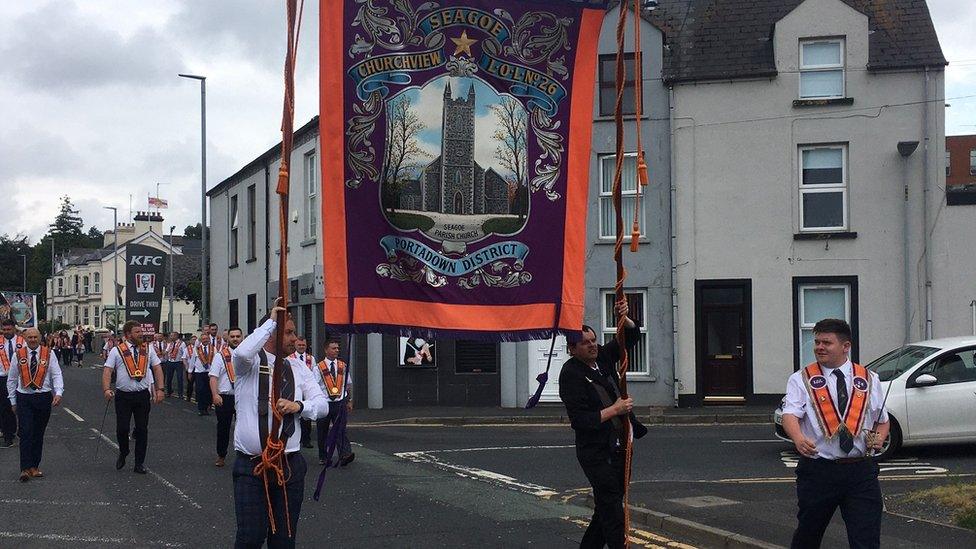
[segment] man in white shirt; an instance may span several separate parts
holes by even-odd
[[[203,416],[211,415],[209,410],[212,403],[209,381],[209,369],[218,350],[214,343],[214,339],[205,332],[195,345],[190,362],[190,370],[193,380],[198,411],[198,415]]]
[[[330,404],[329,414],[316,422],[319,465],[326,465],[331,457],[327,455],[326,441],[330,429],[336,428],[340,412],[344,409],[346,413],[351,412],[353,407],[352,394],[352,378],[347,364],[339,359],[340,345],[339,340],[331,339],[325,343],[325,359],[317,364],[315,374],[321,390],[326,394]],[[338,465],[345,466],[355,459],[347,433],[343,430],[338,436],[337,442],[339,455]]]
[[[290,357],[298,360],[306,365],[310,371],[314,371],[316,362],[314,356],[308,352],[306,339],[300,335],[296,337],[295,346],[295,352]],[[311,430],[311,420],[302,419],[300,423],[301,430],[300,443],[302,447],[309,448],[313,447],[310,440]]]
[[[2,337],[0,337],[0,345],[2,349],[0,353],[0,387],[6,387],[10,370],[18,364],[16,354],[18,350],[26,345],[24,338],[17,333],[15,321],[9,318],[2,321]],[[2,440],[0,440],[0,448],[11,448],[14,444],[14,440],[17,430],[17,419],[8,399],[0,399],[0,432],[2,432]]]
[[[242,329],[233,326],[228,332],[227,343],[215,356],[209,372],[209,386],[211,391],[217,423],[217,433],[216,446],[217,458],[214,466],[224,467],[229,444],[231,425],[235,412],[234,384],[236,383],[236,372],[233,365],[232,352],[239,344],[243,338]]]
[[[184,391],[183,368],[183,357],[185,344],[181,341],[179,332],[175,332],[170,333],[169,337],[162,345],[163,354],[160,357],[165,378],[165,396],[170,398],[173,394],[173,384],[175,379],[177,390],[176,394],[181,397]]]
[[[882,407],[884,397],[878,376],[848,359],[853,341],[851,329],[845,320],[823,319],[813,327],[815,362],[789,376],[783,410],[783,427],[801,455],[797,470],[798,522],[791,548],[819,548],[824,532],[837,508],[841,507],[851,548],[880,548],[882,501],[877,464],[868,454],[870,450],[880,449],[889,432],[888,414]]]
[[[235,383],[235,405],[237,420],[234,435],[234,444],[237,455],[233,470],[237,530],[235,548],[260,548],[267,538],[269,547],[294,547],[301,506],[304,496],[304,482],[307,465],[300,451],[299,440],[294,436],[299,418],[316,419],[328,414],[329,404],[306,365],[289,358],[284,361],[291,368],[285,371],[281,397],[277,402],[270,402],[273,369],[275,362],[272,337],[275,331],[277,314],[286,313],[280,297],[266,320],[231,353],[237,379]],[[272,471],[256,476],[255,467],[260,464],[266,438],[272,424],[272,404],[284,415],[280,436],[284,440],[287,477],[285,487],[279,486]],[[295,333],[294,322],[288,319],[284,331],[284,352],[289,355],[294,351]],[[274,533],[268,516],[269,507],[274,517]]]
[[[197,335],[192,335],[189,341],[184,347],[184,351],[182,359],[183,365],[183,374],[186,379],[186,387],[185,398],[187,402],[190,402],[194,392],[194,378],[191,372],[194,353],[198,339]]]
[[[123,338],[116,347],[111,350],[103,368],[102,383],[104,396],[108,402],[115,398],[116,430],[119,453],[115,467],[120,470],[124,465],[129,452],[129,430],[130,422],[134,417],[135,461],[133,472],[140,474],[147,474],[144,466],[148,443],[148,423],[151,406],[150,401],[161,402],[164,397],[162,384],[164,379],[159,359],[151,346],[143,343],[141,326],[140,322],[129,320],[123,326]],[[116,376],[115,392],[111,390],[110,384],[113,371]]]
[[[23,483],[32,478],[44,476],[38,468],[42,456],[43,438],[51,413],[52,407],[60,404],[64,390],[62,374],[55,352],[50,348],[40,345],[40,332],[35,328],[28,328],[24,334],[26,345],[16,352],[17,364],[11,367],[7,380],[7,391],[9,401],[17,415],[19,425],[21,473],[19,479]]]

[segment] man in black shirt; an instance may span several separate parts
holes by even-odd
[[[616,365],[622,356],[617,340],[598,346],[594,329],[584,325],[581,340],[569,343],[569,351],[572,356],[563,366],[559,378],[559,391],[576,436],[577,458],[593,489],[595,507],[593,516],[580,544],[580,548],[624,548],[624,517],[623,502],[625,457],[624,422],[630,421],[634,438],[641,438],[648,431],[632,414],[633,398],[620,398]],[[617,303],[615,309],[618,317],[624,316],[625,344],[628,354],[636,346],[639,336],[639,326],[627,316],[630,309],[624,300]]]

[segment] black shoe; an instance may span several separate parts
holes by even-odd
[[[147,472],[143,465],[138,464],[134,466],[133,472],[139,474],[146,474]]]
[[[11,439],[10,441],[4,440],[5,441],[0,441],[0,448],[10,448],[14,446],[14,443]]]
[[[343,467],[349,464],[355,459],[355,454],[351,453],[346,456],[342,457],[339,461],[339,465]]]
[[[116,464],[116,468],[117,470],[121,470],[125,465],[126,460],[126,456],[121,454],[120,454],[117,459]]]
[[[313,448],[313,445],[309,442],[303,442],[302,445],[305,448]]]

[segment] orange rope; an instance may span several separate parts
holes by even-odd
[[[622,194],[621,190],[624,146],[622,106],[625,83],[624,56],[625,29],[628,10],[627,4],[622,2],[616,32],[617,47],[616,66],[615,130],[616,134],[616,160],[612,193],[612,198],[615,210],[616,238],[614,249],[614,259],[616,266],[615,302],[618,303],[624,299],[623,285],[627,275],[623,265],[622,255],[623,239]],[[623,500],[624,522],[624,546],[628,545],[630,528],[629,491],[630,463],[631,459],[630,424],[629,419],[624,424],[623,443],[625,448],[624,495]],[[617,370],[620,378],[620,398],[627,398],[626,373],[629,365],[629,361],[624,332],[624,316],[618,314],[615,337],[622,356]]]
[[[642,141],[642,133],[641,126],[643,113],[642,74],[641,19],[641,0],[633,0],[635,14],[634,19],[635,48],[634,54],[635,107],[636,153],[637,180],[635,184],[635,203],[631,237],[630,252],[638,252],[640,232],[640,226],[639,222],[642,187],[648,185],[648,173]],[[621,5],[622,10],[626,9],[626,5]]]

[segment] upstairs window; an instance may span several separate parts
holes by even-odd
[[[615,213],[612,195],[616,162],[616,155],[600,156],[600,193],[599,197],[600,205],[600,237],[605,239],[616,238]],[[630,235],[636,204],[637,184],[637,158],[636,153],[625,153],[623,159],[621,185],[621,206],[624,223],[625,235]],[[640,211],[638,217],[640,236],[644,236],[645,199],[639,203]]]
[[[945,173],[946,177],[949,177],[951,173],[951,153],[949,149],[946,149],[945,154]]]
[[[100,284],[100,273],[96,272],[93,275],[93,291],[96,295],[101,293]]]
[[[970,149],[970,167],[969,171],[970,175],[976,175],[976,149]]]
[[[614,116],[616,93],[616,54],[599,56],[599,110],[600,116]],[[636,94],[636,86],[635,73],[638,78],[642,77],[640,66],[636,61],[635,53],[624,53],[624,85],[622,101],[622,115],[632,115],[636,114],[635,98]]]
[[[839,38],[829,40],[812,40],[800,42],[800,62],[799,95],[800,99],[835,99],[845,97],[844,58],[844,41]]]
[[[305,237],[309,239],[316,237],[317,231],[318,207],[317,198],[318,184],[317,180],[316,159],[316,153],[313,151],[308,153],[304,157],[304,177],[306,200],[306,210]]]
[[[831,146],[800,147],[800,176],[799,195],[800,227],[801,231],[842,231],[848,229],[847,202],[848,187],[847,180],[847,145],[829,145]]]
[[[238,247],[239,225],[238,197],[233,195],[230,199],[230,251],[230,265],[235,267],[238,263]]]

